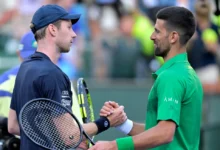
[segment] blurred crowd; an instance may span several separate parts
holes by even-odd
[[[220,92],[219,67],[220,69],[220,38],[219,34],[220,20],[220,14],[216,13],[216,5],[214,0],[137,0],[48,0],[0,0],[0,55],[17,53],[20,38],[31,29],[29,27],[33,13],[41,6],[45,4],[56,4],[64,7],[67,11],[81,14],[80,20],[72,28],[76,32],[77,36],[73,44],[69,53],[63,54],[60,58],[61,62],[59,65],[64,72],[73,80],[79,77],[85,77],[94,78],[101,80],[108,78],[114,79],[123,78],[136,79],[150,77],[152,72],[158,69],[163,63],[162,59],[154,56],[154,44],[149,38],[154,29],[155,15],[159,9],[169,6],[182,6],[191,10],[195,15],[197,22],[197,28],[195,33],[188,46],[188,57],[191,64],[199,76],[206,92]]]

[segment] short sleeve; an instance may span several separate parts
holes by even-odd
[[[185,88],[183,82],[183,78],[173,72],[163,72],[157,79],[157,87],[158,105],[158,110],[157,119],[158,121],[163,120],[171,120],[175,122],[177,126],[179,125],[181,108],[181,103],[183,99]]]

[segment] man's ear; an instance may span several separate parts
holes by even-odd
[[[169,39],[170,43],[172,44],[176,43],[179,39],[179,35],[178,32],[174,31],[173,30],[170,34]]]
[[[56,37],[57,27],[52,24],[49,24],[48,27],[48,31],[50,35],[54,37],[55,35]]]

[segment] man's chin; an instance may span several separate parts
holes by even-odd
[[[156,48],[154,53],[156,57],[157,56],[160,56],[161,58],[162,54],[159,49]]]
[[[71,50],[69,49],[65,50],[61,50],[61,53],[67,53]]]

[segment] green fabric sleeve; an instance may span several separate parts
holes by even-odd
[[[181,108],[181,104],[184,94],[185,88],[184,83],[181,76],[177,75],[173,72],[164,72],[158,77],[157,82],[157,87],[158,105],[158,110],[157,119],[158,121],[163,120],[170,120],[174,121],[177,125],[178,126],[179,124]]]

